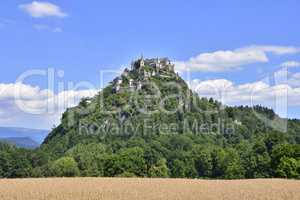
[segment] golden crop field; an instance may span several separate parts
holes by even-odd
[[[176,179],[152,179],[130,178],[50,178],[48,179],[4,179],[0,180],[0,199],[3,200],[105,200],[121,200],[125,199],[132,200],[166,200],[170,199],[181,200],[197,199],[218,200],[295,200],[300,200],[300,181],[276,179],[242,180],[198,180]]]

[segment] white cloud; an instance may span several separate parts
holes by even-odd
[[[1,106],[0,115],[2,119],[8,119],[4,121],[0,119],[0,126],[2,122],[7,126],[27,126],[27,128],[29,123],[33,128],[51,128],[53,124],[57,124],[58,123],[62,113],[68,108],[77,105],[83,97],[92,97],[99,91],[96,89],[70,90],[61,91],[57,94],[55,94],[51,91],[47,89],[41,89],[38,87],[25,84],[21,83],[11,83],[9,84],[0,84],[0,108]]]
[[[289,107],[293,106],[297,107],[300,106],[300,85],[297,87],[293,87],[286,83],[279,83],[274,85],[270,84],[265,80],[249,83],[240,84],[236,84],[231,81],[223,79],[207,80],[202,81],[195,78],[190,84],[192,89],[200,95],[198,96],[210,98],[211,97],[221,102],[225,105],[235,106],[236,105],[247,105],[251,106],[256,105],[261,105],[273,108],[275,111],[277,113],[286,118]]]
[[[18,7],[20,8],[31,16],[35,18],[50,17],[66,17],[67,15],[67,13],[63,12],[59,6],[48,2],[33,1],[32,3],[27,4],[23,4]]]
[[[294,87],[300,87],[300,73],[296,73],[291,75],[290,76],[287,82],[288,84]]]
[[[46,90],[42,90],[38,87],[34,86],[32,86],[20,83],[15,83],[3,84],[4,83],[0,84],[0,100],[15,99],[43,99],[47,98],[48,91]]]
[[[283,63],[280,65],[283,67],[300,67],[300,62],[294,61],[287,61]]]
[[[293,73],[289,72],[288,69],[289,68],[284,68],[275,72],[274,75],[275,81],[279,84],[287,84],[292,87],[300,87],[300,74],[299,72]]]
[[[259,51],[267,53],[273,53],[279,55],[291,54],[295,54],[300,52],[300,48],[291,46],[284,46],[266,45],[252,45],[247,47],[241,48],[238,50],[245,51]]]
[[[187,61],[179,61],[175,62],[176,70],[179,71],[187,71],[185,70],[195,71],[218,72],[231,70],[238,69],[246,65],[257,63],[265,63],[269,61],[268,56],[267,58],[267,53],[272,53],[278,55],[290,54],[294,54],[300,52],[300,49],[295,47],[275,46],[249,46],[247,47],[241,48],[233,50],[225,50],[227,51],[222,50],[214,52],[208,53],[202,53],[196,56],[191,58]]]

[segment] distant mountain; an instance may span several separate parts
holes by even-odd
[[[39,147],[39,143],[38,143],[30,138],[26,137],[10,137],[8,138],[0,138],[0,142],[1,141],[11,144],[16,145],[14,146],[30,149],[34,149],[38,147]]]
[[[33,141],[38,144],[41,144],[47,135],[48,135],[49,131],[47,130],[30,129],[26,128],[8,127],[0,127],[0,139],[9,138],[27,138]]]

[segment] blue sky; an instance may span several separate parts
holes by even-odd
[[[291,86],[288,116],[300,118],[300,106],[296,103],[299,94],[300,80],[298,84],[300,64],[300,39],[299,12],[300,2],[296,0],[274,1],[275,0],[247,1],[229,0],[225,1],[209,0],[172,1],[166,0],[139,1],[135,0],[125,1],[100,1],[96,0],[84,1],[75,0],[71,1],[55,0],[38,1],[24,0],[3,0],[0,4],[0,64],[2,72],[0,76],[0,118],[0,126],[18,126],[38,128],[48,128],[57,123],[61,111],[47,119],[44,114],[27,114],[22,112],[14,106],[7,91],[14,88],[17,78],[26,71],[34,69],[45,70],[51,68],[64,71],[64,76],[55,78],[54,95],[58,94],[58,83],[77,82],[87,81],[99,88],[102,80],[99,74],[101,70],[119,70],[123,65],[127,65],[142,53],[147,57],[169,56],[175,63],[182,65],[181,71],[193,65],[191,76],[195,87],[199,89],[203,96],[210,96],[205,88],[211,84],[231,87],[229,95],[241,96],[246,85],[257,83],[275,73],[282,70],[283,66],[288,66],[288,80],[285,84]],[[40,95],[47,87],[47,78],[38,76],[27,79],[22,86],[29,90],[33,90],[33,96]],[[259,84],[266,96],[278,84],[270,82],[267,86]],[[228,105],[248,104],[237,97],[233,101],[228,101]],[[262,97],[257,99],[257,103],[261,104],[270,105],[269,99]],[[108,81],[115,75],[105,76],[104,82]]]

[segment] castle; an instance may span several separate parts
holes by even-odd
[[[135,90],[141,89],[143,85],[143,82],[147,80],[152,77],[156,77],[169,78],[173,76],[174,74],[174,66],[168,58],[159,58],[145,59],[142,55],[141,58],[137,60],[132,62],[131,66],[131,70],[125,69],[122,74],[113,81],[114,89],[115,92],[120,92],[123,88],[127,88],[132,91]],[[134,79],[131,75],[132,72],[136,72],[139,74],[138,78]],[[124,79],[127,80],[125,85]]]
[[[138,60],[132,63],[132,67],[131,65],[132,70],[136,69],[141,70],[147,66],[153,69],[157,72],[158,72],[161,70],[165,71],[169,71],[174,72],[174,66],[168,58],[160,58],[144,59],[142,55],[141,58]]]

